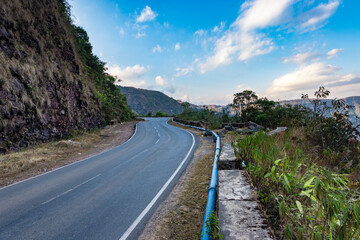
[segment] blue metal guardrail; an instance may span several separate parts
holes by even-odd
[[[208,191],[207,190],[208,195],[205,213],[203,223],[201,235],[201,240],[206,240],[211,239],[211,236],[208,234],[212,231],[210,231],[210,225],[207,221],[211,218],[211,214],[213,214],[215,210],[216,196],[217,187],[218,165],[218,160],[220,153],[220,137],[213,131],[211,131],[214,136],[215,138],[216,136],[216,144],[215,153],[210,184]],[[206,131],[206,129],[189,125],[187,125],[177,122],[172,119],[172,121],[176,123],[187,127],[191,127],[199,130]]]

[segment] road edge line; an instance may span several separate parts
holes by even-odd
[[[120,240],[124,240],[128,238],[133,231],[145,216],[150,210],[163,193],[178,173],[185,163],[190,155],[195,145],[195,139],[194,134],[186,130],[182,129],[183,130],[187,132],[192,136],[193,142],[191,147],[187,154],[183,160],[175,171],[163,186],[151,201],[130,226],[125,232],[119,239]],[[171,126],[171,125],[167,123],[167,124]]]
[[[79,163],[100,155],[110,151],[115,148],[124,144],[125,144],[132,139],[135,135],[137,131],[137,126],[139,122],[137,124],[136,122],[134,134],[125,142],[119,145],[105,151],[94,155],[89,157],[66,165],[56,168],[44,173],[19,181],[6,186],[0,188],[0,191],[7,188],[21,183],[26,181],[31,180],[56,171],[62,169]]]

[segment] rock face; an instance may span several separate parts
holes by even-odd
[[[81,60],[76,51],[74,41],[71,34],[70,22],[63,13],[64,9],[63,1],[59,0],[54,1],[50,0],[13,0],[9,1],[0,1],[0,147],[0,152],[5,152],[9,150],[16,150],[20,147],[25,147],[35,142],[44,141],[66,135],[72,130],[95,127],[103,124],[99,101],[96,97],[94,87],[85,75]]]

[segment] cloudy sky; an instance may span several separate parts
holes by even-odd
[[[319,86],[324,86],[331,91],[331,97],[343,97],[360,95],[360,22],[358,12],[360,8],[360,1],[356,0],[198,0],[167,1],[159,0],[70,0],[75,24],[82,26],[88,33],[95,52],[99,58],[107,63],[108,72],[122,81],[117,84],[141,88],[159,90],[172,97],[197,104],[227,104],[231,102],[234,93],[249,89],[255,91],[259,96],[279,100],[299,98],[303,92],[312,95]]]

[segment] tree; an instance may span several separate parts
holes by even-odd
[[[245,90],[242,92],[234,94],[233,104],[230,105],[234,108],[238,114],[241,119],[242,117],[242,112],[250,105],[258,99],[258,96],[253,91],[249,90]]]
[[[184,107],[185,111],[186,110],[190,108],[190,103],[188,102],[184,102],[180,104],[182,105],[180,106]]]

